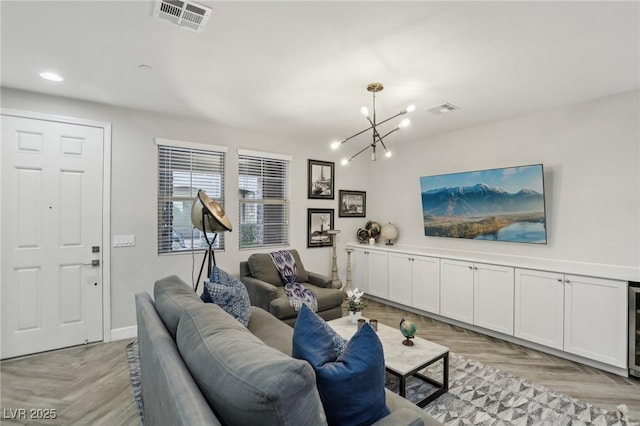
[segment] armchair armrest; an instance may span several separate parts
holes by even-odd
[[[330,288],[331,288],[332,284],[331,279],[327,276],[312,272],[308,271],[307,270],[308,276],[308,281],[309,283],[319,287]]]
[[[252,306],[257,306],[269,312],[269,308],[270,302],[278,297],[277,291],[277,287],[264,281],[252,277],[244,276],[240,278],[247,289]]]
[[[424,424],[423,418],[417,413],[415,413],[410,410],[405,408],[402,408],[398,410],[393,412],[389,415],[375,422],[372,426],[397,426],[401,425],[414,426],[423,426]]]

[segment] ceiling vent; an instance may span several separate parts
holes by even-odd
[[[445,103],[443,104],[437,105],[426,109],[426,112],[427,111],[435,115],[438,115],[453,112],[459,110],[460,108],[450,103]]]
[[[207,7],[192,2],[176,0],[158,0],[155,5],[154,12],[154,16],[170,22],[181,27],[189,29],[200,33],[203,31],[211,13],[211,9]]]

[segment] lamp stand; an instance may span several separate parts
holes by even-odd
[[[216,233],[211,241],[209,241],[206,231],[203,231],[208,247],[205,251],[199,272],[198,278],[195,285],[194,291],[197,292],[205,263],[207,260],[207,277],[211,277],[212,267],[216,265],[215,256],[213,246],[217,238],[218,234]],[[203,223],[208,223],[205,222],[207,211],[203,207],[202,211],[202,215]]]
[[[332,273],[331,278],[332,288],[338,289],[342,287],[342,284],[339,278],[338,273],[337,261],[336,246],[336,235],[340,233],[340,230],[330,230],[326,233],[332,236]]]
[[[348,248],[346,249],[347,255],[347,265],[346,278],[346,282],[345,286],[343,290],[345,298],[347,297],[347,291],[353,289],[352,279],[351,260],[351,253],[355,250],[352,248]]]

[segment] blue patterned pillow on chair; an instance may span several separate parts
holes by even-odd
[[[240,322],[246,327],[249,322],[251,311],[251,305],[248,293],[244,284],[234,278],[216,266],[214,267],[209,281],[204,283],[204,289],[201,298],[205,303],[215,303]]]

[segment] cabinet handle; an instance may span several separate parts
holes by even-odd
[[[559,282],[562,282],[564,280],[561,278],[557,278],[558,283]]]
[[[566,278],[565,283],[570,284],[571,283],[569,279],[567,279]]]
[[[476,267],[474,267],[474,270],[478,270],[478,268]]]

